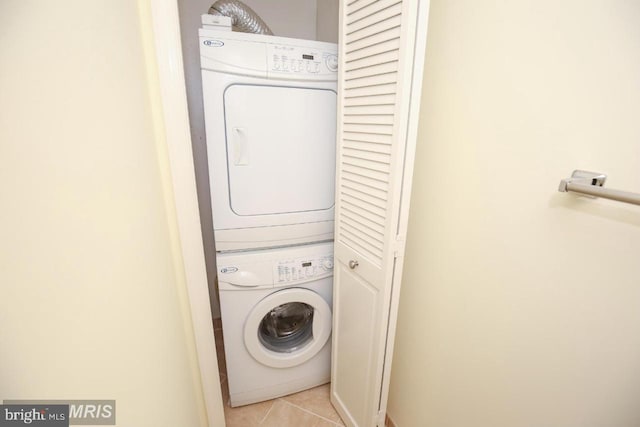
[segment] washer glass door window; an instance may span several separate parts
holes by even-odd
[[[267,366],[283,368],[296,366],[305,362],[317,354],[328,341],[331,333],[331,309],[326,301],[318,294],[310,290],[301,288],[290,288],[273,293],[261,300],[249,314],[245,326],[245,344],[250,354],[259,362]]]
[[[258,333],[259,338],[262,344],[269,350],[280,353],[289,353],[304,347],[313,337],[313,323],[314,311],[313,307],[305,303],[299,302],[292,302],[277,306],[268,312],[262,319]]]

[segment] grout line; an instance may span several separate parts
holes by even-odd
[[[277,400],[280,400],[287,404],[313,415],[326,421],[334,425],[338,426],[343,427],[343,426],[330,419],[326,418],[307,409],[292,403],[282,398],[278,398]]]
[[[272,410],[274,406],[276,399],[272,399],[271,401],[271,405],[269,409],[265,414],[258,424],[258,425],[262,425]]]

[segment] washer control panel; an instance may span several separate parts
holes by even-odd
[[[336,52],[332,51],[326,51],[312,47],[302,47],[289,45],[273,44],[269,44],[267,50],[268,74],[272,75],[287,76],[291,78],[308,79],[313,79],[329,75],[334,80],[338,67],[338,58]]]
[[[333,255],[326,255],[324,256],[314,256],[306,258],[301,258],[282,260],[274,263],[274,283],[279,284],[314,280],[333,275]]]

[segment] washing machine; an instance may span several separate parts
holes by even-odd
[[[325,242],[294,247],[241,252],[219,253],[217,259],[223,333],[231,406],[239,406],[266,400],[307,389],[330,381],[332,310],[333,242]]]
[[[333,239],[336,132],[337,45],[329,43],[203,28],[199,30],[206,138],[215,240],[217,251],[238,250],[291,245]]]

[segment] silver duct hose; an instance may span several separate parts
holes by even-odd
[[[238,0],[218,0],[210,8],[208,14],[230,17],[232,19],[232,23],[234,30],[242,32],[274,35],[267,25],[250,7]]]

